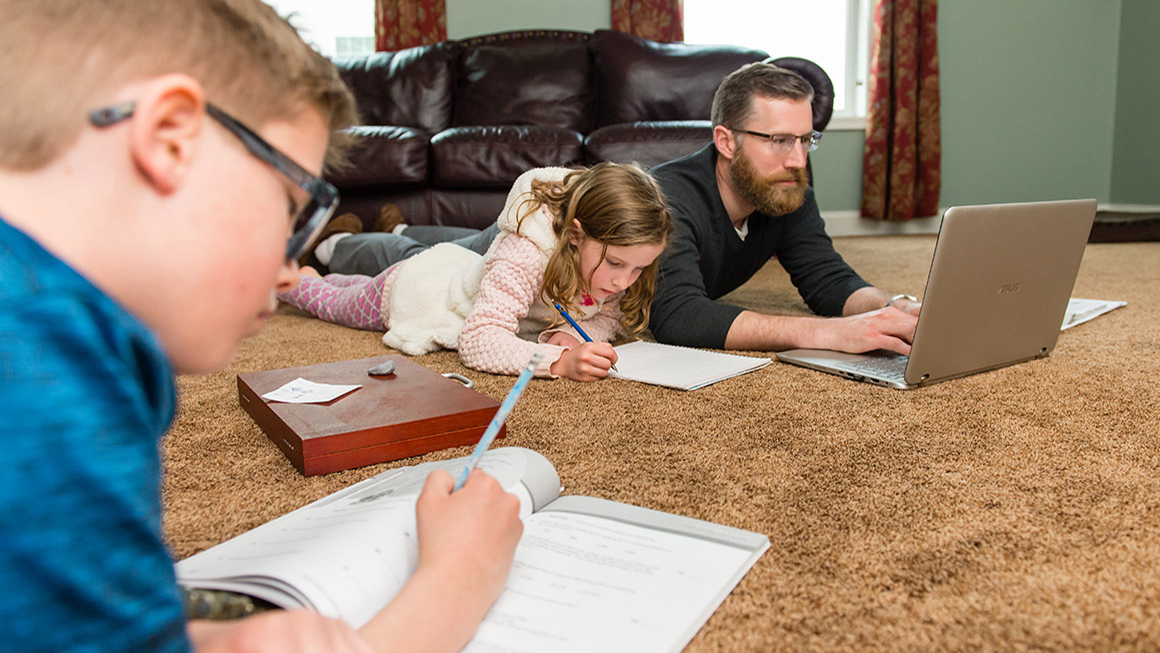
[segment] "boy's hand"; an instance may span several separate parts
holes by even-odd
[[[388,606],[360,629],[360,633],[379,651],[458,651],[466,645],[504,586],[523,527],[519,517],[519,499],[503,490],[495,479],[483,471],[474,470],[462,489],[453,493],[454,479],[445,471],[435,471],[428,476],[416,507],[419,548],[418,569]]]
[[[600,380],[607,377],[610,367],[616,363],[618,356],[611,344],[603,342],[590,342],[581,344],[565,351],[550,368],[553,374],[583,382]]]
[[[416,507],[419,544],[419,567],[416,574],[433,572],[454,580],[455,587],[448,589],[457,594],[473,595],[489,607],[502,590],[523,529],[519,516],[520,501],[513,495],[506,492],[492,476],[480,470],[473,470],[460,492],[451,493],[455,482],[447,472],[433,471],[428,477]]]
[[[196,653],[306,653],[322,651],[334,653],[374,653],[374,649],[366,640],[343,621],[326,617],[306,610],[273,611],[231,622],[193,621],[188,624],[188,632]]]

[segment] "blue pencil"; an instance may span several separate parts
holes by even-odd
[[[453,492],[462,488],[471,472],[477,465],[480,459],[490,446],[499,432],[515,404],[527,386],[535,369],[542,357],[542,352],[536,351],[517,379],[514,385],[498,409],[471,455],[464,469],[456,480],[453,488]]]
[[[593,341],[579,325],[561,305],[557,301],[553,304],[558,311],[564,318],[578,333],[585,341],[591,343]],[[614,365],[610,365],[613,371],[618,371]]]

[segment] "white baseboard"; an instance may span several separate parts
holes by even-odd
[[[1097,210],[1100,212],[1130,214],[1153,214],[1160,213],[1160,206],[1152,205],[1131,204],[1117,203],[1099,203]]]
[[[859,211],[854,210],[838,211],[823,211],[821,215],[825,223],[827,234],[832,237],[887,235],[934,235],[938,233],[942,211],[940,207],[939,215],[915,219],[904,222],[882,221],[862,218]],[[1151,214],[1160,213],[1160,206],[1134,204],[1100,203],[1097,210],[1106,213],[1127,214]]]
[[[938,216],[919,218],[904,222],[883,221],[861,218],[859,211],[823,211],[822,215],[828,235],[834,237],[884,235],[933,235],[938,233],[940,220]]]

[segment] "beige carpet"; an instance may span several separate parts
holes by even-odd
[[[780,364],[689,393],[622,381],[582,384],[565,380],[533,382],[510,419],[508,444],[535,448],[556,464],[567,493],[598,496],[731,525],[769,535],[771,548],[694,639],[688,651],[1097,650],[1158,650],[1160,645],[1160,314],[1155,298],[1160,276],[1160,243],[1090,244],[1077,282],[1076,297],[1127,300],[1128,306],[1064,332],[1051,358],[904,393]],[[383,465],[307,479],[300,476],[238,406],[234,376],[240,372],[384,354],[379,335],[325,324],[284,307],[261,335],[243,345],[233,367],[213,376],[182,379],[180,417],[166,444],[166,532],[177,557],[185,557],[388,467]],[[838,239],[838,249],[868,280],[890,290],[922,292],[934,240],[922,236]],[[804,306],[776,263],[728,299],[761,310],[804,313]],[[436,371],[467,373],[491,397],[502,398],[515,379],[465,370],[451,351],[416,359]],[[468,454],[464,447],[405,461],[401,464]]]

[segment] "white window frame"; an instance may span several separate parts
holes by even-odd
[[[323,55],[331,58],[373,52],[374,26],[374,0],[333,0],[323,3],[312,0],[264,0],[280,15],[289,19],[290,23],[298,30],[301,37]],[[344,45],[351,45],[371,38],[371,46],[369,52],[339,52],[338,41],[345,38]]]
[[[845,94],[853,100],[842,112],[835,111],[826,130],[864,130],[866,126],[868,107],[868,90],[870,67],[870,59],[874,25],[873,8],[871,0],[848,0],[846,65],[847,69]]]
[[[842,111],[835,109],[826,131],[849,130],[864,130],[866,125],[869,69],[873,29],[873,0],[846,0],[845,53],[845,84],[843,88],[835,87],[835,93],[849,99]],[[724,12],[736,15],[743,12],[730,10],[730,0],[684,0],[686,5],[690,2],[711,2],[716,12]],[[799,0],[807,4],[811,0]]]

